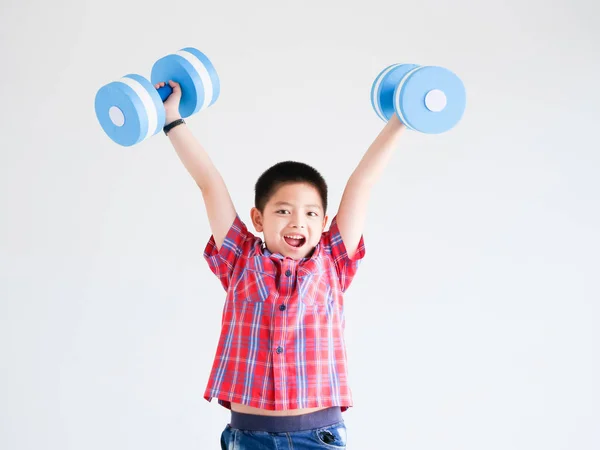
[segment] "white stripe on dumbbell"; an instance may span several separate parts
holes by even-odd
[[[409,129],[414,130],[414,128],[409,125],[406,120],[400,108],[400,104],[399,100],[400,98],[400,94],[405,83],[414,72],[423,68],[423,66],[419,66],[408,72],[404,77],[403,77],[395,91],[394,102],[394,108],[400,119],[403,124]]]
[[[147,90],[137,81],[128,77],[122,77],[119,81],[127,85],[134,90],[138,97],[141,101],[147,114],[148,124],[148,129],[145,137],[138,142],[140,142],[152,136],[156,130],[158,122],[158,117],[156,109],[156,106]]]
[[[184,50],[179,50],[176,54],[186,59],[194,68],[198,74],[203,84],[204,90],[204,101],[202,105],[196,112],[204,109],[211,103],[213,95],[213,87],[209,72],[204,65],[201,60],[191,53]]]
[[[392,65],[380,74],[375,83],[375,86],[373,90],[373,94],[374,98],[372,99],[377,114],[381,119],[385,121],[386,119],[381,108],[379,100],[379,91],[382,81],[388,73],[402,64],[395,64]]]

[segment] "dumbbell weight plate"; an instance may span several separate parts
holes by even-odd
[[[194,48],[188,47],[159,59],[154,65],[151,72],[151,78],[152,84],[173,80],[181,85],[182,95],[179,112],[182,117],[188,117],[211,105],[218,99],[220,92],[220,83],[218,75],[210,60],[201,52]]]
[[[414,64],[393,64],[382,70],[373,83],[371,90],[371,100],[372,106],[376,113],[382,120],[387,121],[391,118],[394,113],[394,93],[397,86],[406,74],[419,66]]]
[[[407,127],[424,133],[433,134],[443,133],[454,127],[462,118],[466,104],[466,94],[464,86],[460,79],[452,72],[445,68],[434,66],[422,66],[409,71],[402,79],[396,88],[394,95],[394,108],[400,119]]]
[[[113,141],[122,146],[132,146],[161,131],[164,125],[165,117],[162,101],[155,88],[144,78],[135,74],[129,74],[118,80],[103,86],[97,93],[95,99],[95,110],[98,121],[105,132]]]

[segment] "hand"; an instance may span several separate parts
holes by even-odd
[[[181,88],[179,83],[170,80],[168,85],[172,88],[172,93],[167,98],[164,102],[164,104],[166,115],[166,123],[169,123],[180,118],[181,118],[179,111],[179,105],[181,97]],[[155,88],[158,89],[165,86],[166,82],[160,82],[155,85]]]

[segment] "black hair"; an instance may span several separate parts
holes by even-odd
[[[324,212],[327,212],[327,203],[328,187],[322,175],[315,169],[309,165],[304,163],[293,161],[283,161],[272,166],[262,173],[255,185],[255,206],[262,214],[267,203],[271,197],[282,185],[292,183],[306,183],[312,185],[318,192],[322,201]]]

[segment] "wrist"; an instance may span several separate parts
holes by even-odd
[[[181,119],[181,116],[178,114],[174,115],[167,115],[165,118],[165,125],[167,125],[177,120]]]
[[[163,128],[163,132],[167,135],[175,128],[176,128],[184,124],[185,124],[185,120],[180,118],[175,120],[171,122],[167,122]]]
[[[394,113],[388,122],[388,126],[394,129],[398,130],[402,130],[406,128],[406,127],[401,121],[398,116]]]

